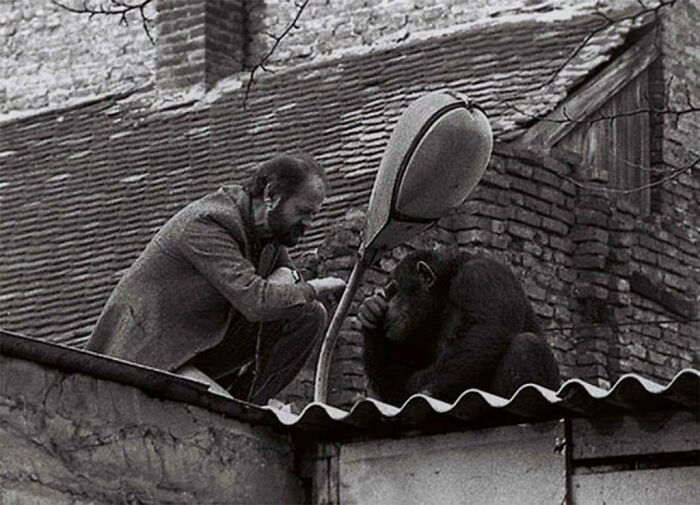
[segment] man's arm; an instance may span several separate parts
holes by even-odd
[[[285,267],[296,270],[296,268],[288,252],[286,247],[281,247],[278,260],[278,267]]]
[[[253,264],[242,254],[240,246],[228,230],[211,215],[199,215],[188,221],[184,228],[179,242],[181,252],[229,301],[238,310],[250,321],[267,321],[283,319],[291,307],[313,301],[317,295],[314,290],[306,281],[294,284],[270,282],[258,275]]]

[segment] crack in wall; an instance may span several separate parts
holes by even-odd
[[[293,475],[288,440],[262,427],[253,427],[193,406],[153,398],[134,388],[89,377],[45,368],[32,363],[2,357],[0,365],[9,371],[10,383],[0,390],[0,483],[0,501],[30,499],[37,503],[115,503],[276,502],[295,501],[300,488],[297,477]],[[31,387],[24,388],[23,375],[32,374]]]

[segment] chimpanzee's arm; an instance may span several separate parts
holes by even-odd
[[[411,378],[408,385],[408,393],[413,394],[421,392],[439,399],[453,401],[465,390],[471,388],[484,388],[488,386],[492,377],[509,345],[509,338],[503,336],[503,329],[500,325],[478,324],[473,324],[460,339],[449,339],[442,347],[440,354],[434,364],[425,369],[415,373]]]
[[[364,361],[366,374],[373,388],[382,400],[393,405],[401,405],[406,398],[406,386],[410,377],[418,369],[406,359],[411,355],[411,351],[401,344],[386,338],[381,330],[370,330],[364,329],[362,333],[364,338]]]

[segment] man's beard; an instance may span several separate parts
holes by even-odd
[[[281,207],[278,206],[268,212],[268,224],[273,236],[274,240],[285,246],[294,246],[299,242],[305,231],[305,227],[301,223],[288,228],[285,222],[281,211]]]

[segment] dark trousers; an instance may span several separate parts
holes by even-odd
[[[190,363],[212,378],[230,392],[236,398],[247,400],[253,403],[264,405],[294,379],[321,340],[325,331],[328,317],[325,309],[319,301],[292,308],[288,319],[265,323],[253,323],[241,318],[232,324],[223,341],[216,346],[196,356]],[[259,360],[255,363],[256,345],[258,346]]]

